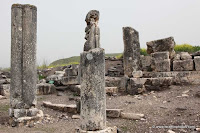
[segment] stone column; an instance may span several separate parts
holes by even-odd
[[[36,115],[39,110],[35,109],[36,101],[37,101],[36,96],[37,69],[36,68],[36,43],[37,21],[37,9],[35,6],[31,5],[26,5],[14,4],[13,6],[12,4],[11,25],[11,38],[12,36],[11,43],[11,80],[10,97],[10,101],[11,107],[9,112],[14,121],[17,122],[17,119],[20,117],[30,116],[33,115],[33,109],[35,113],[34,115]]]
[[[137,71],[141,70],[141,65],[140,54],[140,50],[139,35],[138,31],[137,31],[134,29],[130,27],[123,27],[123,32],[124,48],[123,58],[124,68],[124,74],[130,77],[132,77],[132,73],[133,71]]]
[[[85,133],[89,131],[91,131],[95,133],[117,133],[117,128],[115,127],[111,128],[107,128],[106,125],[106,101],[105,80],[105,54],[104,49],[100,48],[100,31],[98,25],[99,15],[99,11],[95,10],[91,10],[87,15],[85,20],[87,24],[86,31],[85,29],[86,34],[86,38],[85,36],[86,41],[84,45],[84,52],[80,54],[80,59],[79,74],[81,86],[81,107],[80,111],[81,117],[81,129],[76,129],[76,133]]]
[[[82,121],[81,126],[82,130],[91,131],[101,130],[106,128],[106,103],[105,82],[105,56],[104,49],[100,48],[96,48],[89,51],[81,53],[81,63],[80,61],[81,69],[81,113]]]

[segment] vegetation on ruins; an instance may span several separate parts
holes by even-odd
[[[200,50],[200,46],[193,46],[189,44],[179,44],[181,45],[176,45],[174,49],[176,52],[185,52],[192,53]]]

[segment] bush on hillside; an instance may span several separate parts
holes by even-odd
[[[147,53],[147,49],[143,48],[140,49],[140,54],[145,56],[149,55]]]

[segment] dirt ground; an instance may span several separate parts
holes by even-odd
[[[141,113],[145,115],[145,119],[141,120],[130,120],[118,118],[114,119],[107,118],[107,126],[116,126],[124,133],[165,133],[170,129],[166,127],[169,126],[174,126],[172,130],[178,133],[198,133],[193,129],[200,126],[200,98],[195,95],[200,89],[200,85],[188,85],[186,86],[171,86],[170,89],[158,92],[151,92],[146,94],[134,96],[126,95],[111,96],[107,96],[107,108],[123,109],[124,112],[133,113]],[[67,91],[63,96],[51,95],[38,96],[38,103],[37,108],[41,109],[46,114],[52,116],[52,120],[50,122],[40,123],[37,124],[33,127],[21,127],[19,128],[15,127],[11,127],[7,125],[8,118],[9,98],[0,101],[0,133],[73,133],[74,129],[80,125],[80,119],[71,119],[71,114],[55,111],[41,106],[42,101],[50,101],[53,103],[59,103],[68,104],[75,103],[75,101],[69,101],[69,97],[73,97],[73,93]],[[68,118],[62,117],[64,116],[68,116]],[[165,128],[160,126],[166,126]]]

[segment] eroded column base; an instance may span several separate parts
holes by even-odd
[[[103,130],[91,131],[86,131],[79,129],[79,128],[75,130],[75,133],[117,133],[117,127],[115,126],[113,127],[107,127],[107,128]]]
[[[10,115],[9,123],[12,127],[19,126],[34,126],[34,123],[42,121],[44,115],[42,110],[38,110],[37,108],[25,109],[11,109],[10,107],[9,112],[9,117]]]

